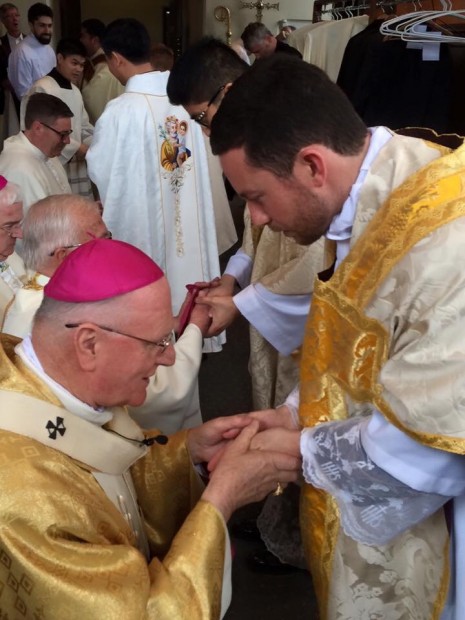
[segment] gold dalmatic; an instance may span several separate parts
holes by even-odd
[[[462,147],[454,153],[441,158],[421,169],[395,190],[377,212],[349,254],[329,281],[316,283],[306,331],[301,363],[301,393],[300,419],[302,427],[313,427],[323,422],[344,419],[354,414],[354,405],[364,403],[373,405],[393,424],[421,443],[447,451],[465,453],[465,440],[423,431],[395,412],[383,397],[384,386],[379,382],[380,372],[389,357],[391,336],[382,323],[366,315],[366,309],[393,268],[415,245],[442,226],[465,215],[464,177],[465,151]],[[306,553],[311,569],[322,618],[359,617],[353,608],[351,612],[343,612],[331,597],[333,588],[341,590],[339,579],[348,578],[347,599],[353,591],[355,581],[363,574],[368,576],[362,587],[384,604],[382,614],[373,617],[404,619],[415,617],[393,608],[389,613],[386,606],[396,597],[401,598],[403,593],[393,587],[395,569],[383,570],[391,562],[396,545],[376,548],[365,546],[348,538],[341,529],[336,501],[325,492],[305,484],[301,500],[301,523]],[[407,564],[414,556],[408,556],[410,543],[415,548],[414,540],[421,540],[422,548],[434,549],[429,555],[435,558],[435,566],[431,568],[431,580],[435,585],[428,591],[427,612],[420,618],[438,618],[448,589],[448,537],[441,512],[410,531],[404,545]],[[411,585],[412,592],[422,598],[421,583]]]

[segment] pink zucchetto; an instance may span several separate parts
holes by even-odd
[[[8,182],[6,178],[0,175],[0,192],[3,188],[4,189]]]
[[[45,297],[68,303],[80,303],[100,301],[118,296],[144,287],[162,278],[164,273],[153,260],[136,247],[121,241],[106,239],[96,239],[85,243],[69,254],[57,269],[49,282],[44,288]]]

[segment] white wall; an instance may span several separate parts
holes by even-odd
[[[213,35],[225,41],[226,28],[225,24],[217,21],[214,16],[214,8],[220,5],[225,6],[230,9],[231,15],[231,20],[232,40],[239,38],[242,32],[248,23],[256,21],[256,9],[240,9],[241,4],[240,0],[228,0],[224,2],[220,0],[205,0],[206,9],[205,14],[205,34]],[[268,27],[274,35],[278,32],[278,21],[283,19],[296,20],[311,21],[313,12],[313,0],[280,0],[279,5],[279,10],[271,9],[264,9],[262,22]],[[271,4],[275,3],[271,0],[269,0]]]

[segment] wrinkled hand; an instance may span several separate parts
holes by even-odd
[[[174,329],[176,333],[179,333],[180,327],[180,318],[183,314],[184,311],[192,302],[193,304],[188,320],[188,324],[192,324],[197,325],[205,338],[212,321],[208,310],[205,306],[196,306],[196,304],[192,301],[197,294],[189,290],[188,291],[181,307],[178,315],[175,319]]]
[[[254,422],[247,414],[236,414],[238,415],[216,418],[199,426],[189,430],[187,436],[187,445],[193,463],[196,464],[210,461],[219,451],[223,450],[227,443],[236,437],[244,427]]]
[[[290,455],[275,451],[251,450],[252,440],[256,437],[259,426],[255,420],[252,423],[242,430],[239,436],[225,448],[210,479],[202,498],[214,504],[227,521],[236,509],[249,503],[259,501],[276,489],[278,481],[285,485],[289,482],[298,480],[300,468],[300,459]]]
[[[297,430],[292,414],[286,405],[283,405],[275,409],[271,409],[256,411],[249,413],[250,416],[259,421],[261,431],[272,428],[280,427],[290,430]]]
[[[229,296],[214,296],[200,292],[197,298],[196,304],[208,306],[209,311],[209,315],[212,320],[212,322],[207,333],[208,337],[216,336],[227,328],[240,314],[231,297]]]
[[[300,430],[287,430],[283,428],[274,428],[257,433],[251,442],[251,450],[278,451],[300,458]]]

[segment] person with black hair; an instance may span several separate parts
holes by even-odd
[[[101,46],[105,30],[105,24],[99,19],[91,18],[83,21],[81,25],[80,41],[86,49],[87,59],[84,71],[81,91],[84,103],[91,122],[94,126],[109,101],[124,93],[124,88],[114,75],[110,72],[105,54]]]
[[[311,273],[316,274],[323,267],[323,248],[301,246],[292,239],[265,226],[255,228],[251,224],[247,207],[244,214],[245,226],[242,247],[230,260],[222,277],[221,286],[212,289],[209,295],[213,320],[211,331],[227,328],[240,314],[249,320],[251,345],[250,362],[254,405],[258,410],[280,405],[298,380],[298,368],[290,355],[302,342],[305,322],[310,305]],[[206,37],[186,51],[173,67],[168,82],[167,90],[171,103],[183,105],[208,135],[210,124],[231,84],[250,68],[231,48],[217,39]],[[234,295],[237,285],[241,290]]]
[[[211,280],[219,275],[219,250],[209,168],[202,132],[181,107],[171,105],[166,94],[168,72],[154,71],[150,63],[151,41],[145,26],[134,19],[119,19],[108,25],[102,44],[111,71],[125,87],[125,93],[108,103],[97,123],[93,142],[87,156],[90,177],[97,187],[105,210],[105,219],[115,236],[142,249],[162,266],[166,273],[172,291],[173,311],[177,314],[185,297],[185,285],[202,280]],[[179,158],[179,129],[182,122],[187,122],[185,158]],[[223,337],[206,339],[205,352],[219,350]],[[223,186],[223,202],[226,214],[233,223]]]
[[[59,159],[59,155],[69,142],[72,131],[71,124],[73,113],[63,101],[55,96],[43,93],[35,93],[29,97],[25,113],[24,130],[6,140],[0,156],[0,172],[12,182],[20,186],[22,194],[24,212],[26,213],[30,205],[37,201],[51,195],[72,193],[64,168]]]
[[[292,410],[257,414],[270,428],[255,447],[272,449],[275,442],[303,458],[304,479],[300,518],[302,534],[322,619],[371,618],[464,618],[465,590],[461,587],[465,566],[463,553],[465,490],[464,462],[465,444],[464,324],[465,310],[464,234],[465,228],[464,145],[452,152],[437,144],[396,134],[385,127],[367,128],[337,85],[315,65],[278,54],[256,64],[232,85],[213,121],[210,142],[235,190],[248,199],[253,222],[269,225],[308,245],[325,237],[330,267],[316,282],[301,356],[300,395]]]
[[[92,198],[92,191],[85,161],[85,156],[92,139],[94,128],[91,124],[83,102],[82,96],[77,84],[80,84],[86,56],[85,48],[78,39],[64,38],[57,43],[57,65],[45,76],[34,83],[23,98],[21,105],[21,127],[24,128],[24,117],[28,99],[33,93],[45,93],[53,95],[61,99],[73,111],[72,124],[72,132],[69,142],[63,149],[60,155],[60,160],[65,167],[70,185],[73,193]]]
[[[39,2],[32,5],[28,11],[28,21],[30,28],[30,34],[26,36],[20,44],[16,46],[10,55],[8,66],[8,77],[18,98],[22,98],[35,81],[48,74],[56,64],[55,54],[50,44],[53,30],[53,10],[45,4]]]

